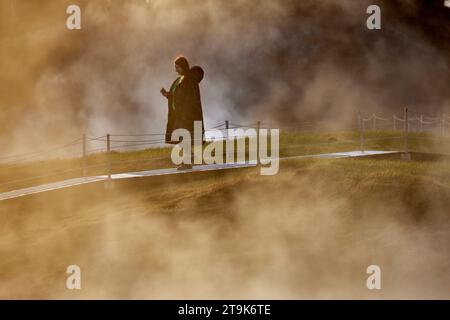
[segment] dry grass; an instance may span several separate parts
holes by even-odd
[[[0,191],[6,191],[82,176],[83,172],[82,167],[83,163],[81,158],[71,158],[69,159],[52,159],[35,162],[19,163],[8,163],[0,164]],[[317,133],[285,132],[280,135],[280,157],[288,156],[359,150],[360,144],[358,132],[339,132]],[[151,148],[145,150],[122,152],[112,152],[111,156],[112,168],[112,173],[116,173],[174,167],[170,159],[171,148]],[[448,139],[426,133],[411,133],[409,147],[411,151],[445,154],[450,154],[450,144]],[[403,150],[403,140],[400,132],[379,131],[379,132],[366,132],[366,150]],[[88,175],[102,175],[107,173],[106,165],[108,161],[108,157],[104,152],[87,156]]]
[[[314,298],[449,298],[450,236],[450,221],[447,208],[450,204],[450,171],[448,162],[343,159],[339,160],[296,160],[282,161],[279,175],[268,177],[260,176],[258,169],[248,169],[146,178],[117,182],[114,190],[105,190],[101,183],[1,202],[0,207],[0,296],[6,298]],[[365,289],[366,267],[371,264],[380,264],[383,274],[382,290],[374,292]],[[65,290],[65,269],[72,263],[82,267],[82,291]]]

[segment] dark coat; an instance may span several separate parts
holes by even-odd
[[[177,144],[179,141],[171,141],[171,135],[173,131],[179,128],[187,129],[191,134],[191,138],[194,139],[194,121],[202,121],[203,125],[203,116],[199,84],[203,78],[203,70],[199,67],[192,67],[188,73],[173,94],[169,91],[168,100],[168,120],[166,130],[166,143]],[[171,104],[175,101],[175,109],[174,111]],[[204,138],[204,125],[202,131],[202,135]]]

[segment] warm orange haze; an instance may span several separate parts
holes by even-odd
[[[34,1],[3,0],[0,9],[0,299],[450,299],[450,10],[440,1],[304,1],[128,0]],[[183,154],[175,154],[180,140],[172,134],[179,128],[188,133]]]

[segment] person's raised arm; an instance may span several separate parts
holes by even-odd
[[[167,89],[163,88],[160,90],[160,92],[164,97],[168,98],[169,96],[169,92],[165,90]]]

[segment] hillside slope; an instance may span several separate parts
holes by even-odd
[[[0,203],[0,298],[300,298],[450,298],[448,270],[450,266],[450,169],[449,162],[404,162],[392,160],[291,160],[283,162],[279,174],[271,177],[260,176],[257,169],[201,173],[117,182],[115,190],[104,190],[102,184],[57,191]],[[82,271],[82,291],[69,291],[65,287],[67,265],[78,264]],[[369,291],[366,287],[366,267],[377,263],[382,269],[382,291]]]

